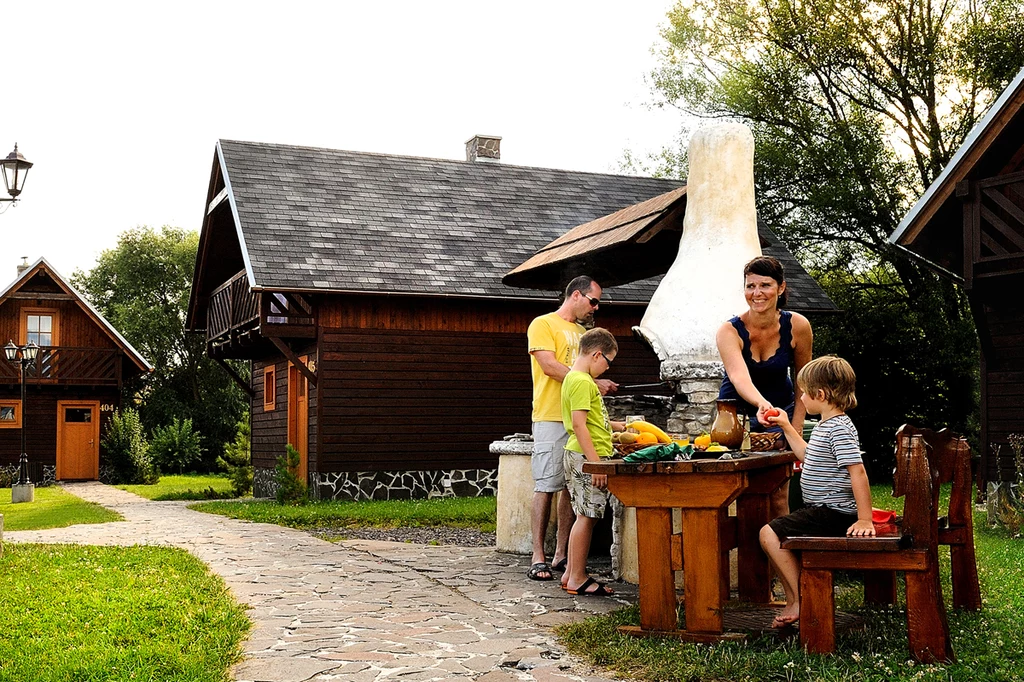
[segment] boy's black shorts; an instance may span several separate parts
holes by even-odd
[[[785,516],[774,519],[768,524],[781,540],[796,536],[840,537],[846,535],[847,530],[858,520],[857,514],[842,512],[823,506],[812,506],[802,508]]]

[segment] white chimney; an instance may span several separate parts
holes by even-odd
[[[726,123],[696,131],[691,138],[688,152],[690,165],[683,233],[676,259],[655,292],[636,332],[649,342],[662,361],[661,377],[675,383],[677,395],[685,396],[669,420],[669,431],[693,433],[708,429],[712,418],[712,408],[724,371],[715,340],[718,328],[730,318],[743,312],[747,308],[743,292],[743,267],[751,259],[761,255],[754,199],[753,157],[754,145],[753,136],[747,127],[738,123]]]
[[[481,162],[496,163],[500,161],[500,142],[502,138],[498,136],[480,135],[476,135],[466,141],[466,160],[469,162]]]
[[[687,182],[687,203],[677,258],[655,292],[638,329],[650,343],[662,360],[676,359],[703,362],[720,360],[715,341],[717,329],[723,322],[745,310],[742,269],[748,261],[761,254],[754,199],[753,156],[753,138],[748,128],[740,123],[727,123],[696,131],[691,138],[689,149],[690,172]]]
[[[29,269],[30,265],[29,264],[26,256],[22,256],[22,263],[17,265],[17,277],[20,277],[25,271]]]

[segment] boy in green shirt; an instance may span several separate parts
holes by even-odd
[[[617,341],[609,331],[599,327],[586,332],[580,339],[579,353],[571,369],[562,381],[561,404],[563,423],[569,435],[564,454],[564,472],[573,510],[577,516],[569,537],[567,566],[561,584],[571,595],[606,596],[614,593],[587,574],[586,566],[593,530],[597,520],[603,517],[607,501],[607,476],[581,472],[584,461],[596,462],[613,454],[611,432],[625,430],[625,423],[610,421],[595,379],[608,370],[618,351]]]

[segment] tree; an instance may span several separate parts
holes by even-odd
[[[799,0],[694,0],[674,6],[662,31],[664,45],[651,84],[662,105],[676,106],[694,117],[740,119],[750,126],[756,141],[755,176],[759,214],[801,257],[845,310],[844,315],[818,323],[816,350],[838,352],[852,361],[914,379],[903,385],[912,395],[896,395],[884,385],[868,398],[890,407],[891,419],[913,416],[918,397],[941,394],[949,402],[947,424],[964,430],[977,406],[975,381],[977,344],[967,303],[961,291],[895,250],[887,241],[912,203],[938,175],[975,124],[1024,63],[1024,10],[1017,0]],[[660,157],[660,173],[685,175],[685,155],[667,151]],[[871,446],[891,442],[891,431]],[[888,319],[889,326],[876,325],[875,315]],[[911,343],[927,334],[927,347]]]
[[[77,270],[71,281],[154,367],[154,371],[126,384],[124,398],[127,404],[137,403],[144,428],[149,432],[178,420],[190,419],[205,441],[203,468],[212,469],[225,444],[233,440],[237,423],[247,410],[247,398],[224,371],[205,355],[205,336],[185,331],[184,324],[198,245],[198,233],[165,226],[159,232],[145,226],[122,232],[115,248],[103,251],[94,268],[87,273]],[[248,371],[247,365],[236,369],[245,375]]]

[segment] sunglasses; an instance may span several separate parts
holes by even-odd
[[[600,299],[592,297],[585,297],[588,301],[591,306],[595,308],[599,307],[600,303]]]
[[[607,355],[602,352],[601,351],[601,356],[604,360],[607,363],[609,370],[612,364],[612,361]]]

